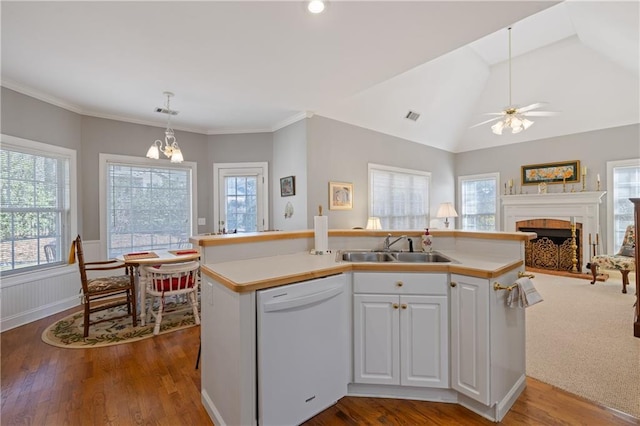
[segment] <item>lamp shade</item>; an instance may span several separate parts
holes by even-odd
[[[378,230],[382,229],[380,219],[377,217],[369,217],[367,222],[366,229],[377,230]]]
[[[452,203],[448,202],[440,204],[436,216],[437,218],[441,218],[458,217],[458,215]]]

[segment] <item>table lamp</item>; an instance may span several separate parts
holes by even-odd
[[[459,217],[452,203],[450,202],[445,203],[441,203],[438,209],[436,216],[438,218],[445,218],[444,222],[445,228],[449,228],[449,222],[448,217]]]
[[[382,229],[380,219],[377,217],[369,217],[366,225],[366,229],[374,230],[378,230]]]

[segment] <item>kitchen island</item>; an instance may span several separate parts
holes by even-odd
[[[433,244],[436,250],[452,259],[451,263],[355,263],[342,261],[337,252],[343,249],[378,249],[387,232],[356,230],[331,230],[329,234],[329,248],[334,252],[327,255],[309,255],[313,242],[313,231],[259,233],[247,235],[197,237],[190,240],[199,246],[203,255],[202,316],[202,401],[214,423],[234,425],[266,424],[260,417],[261,404],[258,344],[259,332],[257,292],[294,283],[321,284],[323,277],[338,276],[345,282],[344,308],[346,348],[340,356],[346,367],[339,377],[344,383],[344,394],[418,399],[460,404],[489,419],[499,422],[525,387],[525,332],[524,309],[506,307],[507,290],[493,289],[495,283],[505,286],[513,284],[524,269],[524,242],[535,237],[534,233],[496,233],[453,231],[433,231]],[[406,235],[419,241],[420,231],[392,231],[395,236]]]

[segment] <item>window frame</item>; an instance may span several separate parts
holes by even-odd
[[[107,229],[108,206],[107,201],[108,163],[116,163],[136,167],[151,167],[181,169],[189,169],[191,172],[191,235],[197,235],[197,162],[184,161],[181,163],[173,163],[169,160],[161,159],[156,160],[142,157],[101,153],[99,155],[99,180],[100,226],[100,256],[104,259],[108,257],[107,240],[108,242]]]
[[[486,180],[492,178],[496,180],[496,188],[495,207],[496,215],[495,219],[496,229],[493,231],[499,232],[503,227],[501,223],[500,186],[501,185],[499,172],[491,172],[489,173],[485,173],[469,175],[462,175],[458,176],[457,183],[458,194],[457,199],[457,204],[459,207],[459,214],[460,228],[464,230],[463,223],[464,212],[465,208],[462,197],[462,188],[463,182],[467,181]]]
[[[426,221],[423,228],[429,228],[431,220],[431,194],[432,186],[431,177],[432,173],[428,171],[397,167],[373,163],[368,163],[367,169],[368,173],[368,217],[373,217],[373,198],[374,200],[373,191],[373,172],[376,170],[409,175],[421,176],[427,179],[427,193],[424,200],[425,202]],[[386,229],[393,229],[391,228],[383,228]]]
[[[62,247],[59,248],[61,261],[52,263],[46,263],[26,268],[16,269],[0,273],[3,283],[2,287],[13,285],[15,280],[21,281],[21,277],[45,276],[51,274],[50,270],[57,268],[67,268],[66,260],[66,251],[77,232],[78,217],[77,198],[78,191],[77,182],[77,151],[73,149],[51,144],[4,134],[0,134],[2,148],[33,155],[54,157],[66,159],[68,166],[68,187],[66,215],[64,215],[61,226]]]
[[[614,199],[615,193],[613,173],[615,168],[622,167],[627,167],[631,166],[640,167],[640,158],[634,158],[630,159],[609,161],[606,162],[607,184],[607,208],[606,228],[607,230],[606,247],[600,248],[600,253],[606,253],[613,254],[620,249],[616,246],[614,238],[615,234],[614,223],[615,219],[614,208]]]

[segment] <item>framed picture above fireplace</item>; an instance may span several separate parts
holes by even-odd
[[[521,179],[522,185],[537,185],[541,183],[551,184],[574,183],[580,182],[580,163],[578,159],[574,161],[570,161],[529,165],[523,165],[521,168]]]

